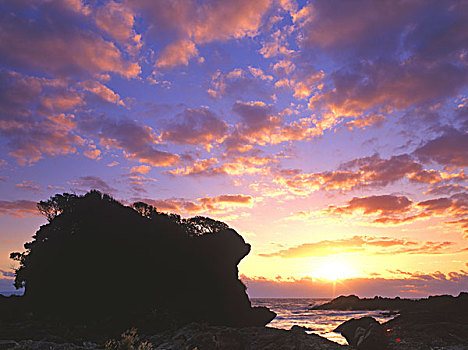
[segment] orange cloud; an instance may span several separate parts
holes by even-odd
[[[132,167],[130,172],[136,174],[147,174],[151,169],[151,167],[147,165],[139,165],[141,166]]]
[[[412,204],[411,200],[404,196],[386,195],[374,195],[367,197],[354,197],[349,201],[347,206],[339,207],[329,206],[327,211],[336,214],[349,214],[358,211],[362,211],[364,215],[376,214],[383,215],[399,214],[408,212],[411,208]]]
[[[335,283],[331,281],[322,280],[310,277],[297,278],[289,277],[281,277],[274,279],[270,279],[263,277],[249,277],[241,274],[240,279],[246,284],[248,293],[250,298],[298,297],[307,298],[311,296],[329,298],[338,295],[346,295],[355,294],[361,297],[373,297],[377,295],[387,297],[397,297],[419,298],[431,295],[444,294],[458,295],[461,290],[465,290],[468,282],[468,275],[465,271],[442,273],[437,271],[432,273],[412,272],[396,272],[394,278],[384,278],[380,277],[347,279],[341,283]]]
[[[326,240],[310,243],[304,243],[298,246],[278,250],[271,253],[258,254],[263,257],[297,258],[316,257],[322,257],[344,253],[355,253],[353,252],[372,254],[436,254],[453,253],[459,251],[453,249],[454,242],[443,242],[417,241],[390,237],[382,236],[354,236],[349,238],[334,240]]]
[[[271,169],[266,165],[270,163],[276,163],[279,161],[270,157],[264,157],[252,156],[250,157],[237,157],[232,159],[231,161],[227,161],[221,164],[217,158],[201,159],[194,161],[193,164],[180,168],[168,171],[168,173],[177,176],[216,176],[220,175],[239,176],[257,174],[261,174],[268,175]]]

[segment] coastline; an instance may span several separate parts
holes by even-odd
[[[192,323],[162,331],[154,332],[135,329],[133,335],[128,329],[122,333],[96,328],[96,324],[65,326],[59,322],[44,322],[32,319],[6,319],[5,307],[6,303],[2,303],[3,307],[2,312],[3,316],[0,321],[0,349],[35,349],[39,350],[60,349],[66,350],[99,349],[177,350],[181,349],[198,350],[225,349],[229,350],[246,349],[347,349],[352,347],[336,343],[317,334],[312,334],[313,329],[296,325],[288,329],[275,328],[269,325],[262,327],[232,327],[208,325],[208,323]],[[430,297],[432,306],[424,305],[425,311],[401,311],[396,318],[381,324],[386,333],[389,350],[464,350],[468,349],[468,325],[464,318],[466,305],[463,298],[450,298],[457,303],[455,309],[446,308],[443,314],[438,313],[436,305],[448,296]],[[120,347],[124,342],[129,347]],[[341,297],[341,301],[348,297]],[[253,299],[254,305],[257,300]]]

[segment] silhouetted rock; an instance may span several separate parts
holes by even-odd
[[[468,349],[468,293],[463,292],[457,297],[449,296],[445,295],[441,296],[434,296],[417,301],[411,308],[401,310],[399,316],[385,323],[384,326],[394,337],[399,339],[403,342],[411,344],[426,344],[435,347],[447,347],[453,349],[459,347]]]
[[[276,316],[266,308],[252,308],[246,292],[246,287],[238,278],[237,264],[249,253],[250,247],[239,234],[224,223],[207,218],[197,217],[186,220],[177,215],[161,213],[154,208],[141,202],[131,207],[125,206],[108,196],[93,190],[83,196],[66,194],[53,196],[49,201],[39,203],[39,208],[48,218],[50,222],[37,231],[32,242],[25,243],[25,253],[13,253],[11,257],[20,263],[15,282],[17,287],[25,287],[24,300],[28,309],[38,318],[95,326],[93,322],[100,322],[110,329],[120,329],[132,323],[139,328],[147,328],[153,330],[169,328],[195,321],[206,322],[217,325],[242,326],[264,326]]]
[[[311,309],[316,310],[387,310],[402,310],[416,304],[416,301],[411,299],[391,298],[386,298],[377,296],[373,298],[360,298],[354,295],[350,295],[348,296],[340,296],[324,304],[311,307]]]
[[[357,319],[352,319],[345,322],[338,326],[334,331],[344,336],[349,345],[356,347],[359,350],[372,350],[383,349],[387,348],[388,340],[386,336],[384,327],[372,317],[364,317]]]
[[[418,300],[380,298],[366,299],[360,299],[355,296],[337,298],[326,304],[319,307],[323,309],[356,310],[394,309],[399,310],[399,316],[382,325],[389,340],[389,349],[410,349],[414,350],[435,348],[442,349],[468,349],[468,301],[468,293],[462,292],[459,296],[455,297],[447,295],[433,296]],[[355,319],[338,326],[337,331],[344,331],[343,335],[352,344],[357,345],[359,339],[369,341],[375,337],[378,341],[381,328],[369,327],[366,333],[363,326],[359,329]]]

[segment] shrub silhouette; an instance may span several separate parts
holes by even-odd
[[[250,247],[242,237],[224,223],[203,217],[183,219],[178,215],[161,213],[155,208],[142,202],[135,203],[133,207],[125,206],[109,196],[94,190],[82,196],[65,193],[39,203],[38,208],[48,218],[49,223],[41,226],[34,236],[32,241],[25,244],[25,253],[11,253],[11,258],[19,261],[20,265],[16,272],[15,286],[25,288],[24,299],[37,317],[57,317],[73,321],[87,321],[111,318],[131,319],[136,314],[138,318],[154,316],[179,324],[195,321],[205,321],[210,323],[235,326],[254,325],[265,325],[276,315],[266,308],[252,308],[246,292],[246,287],[238,278],[237,263],[250,252]]]

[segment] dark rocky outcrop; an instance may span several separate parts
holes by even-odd
[[[468,349],[468,301],[468,293],[463,292],[456,297],[446,295],[438,296],[432,296],[428,298],[417,300],[394,299],[390,301],[386,298],[362,299],[355,297],[340,297],[323,306],[324,308],[331,309],[333,305],[341,310],[361,310],[368,306],[371,310],[380,310],[391,309],[392,304],[394,309],[399,309],[399,315],[395,318],[382,325],[389,343],[388,348],[393,349],[410,349],[414,350],[425,349]],[[349,343],[357,346],[357,339],[368,332],[357,331],[359,327],[365,329],[368,321],[370,326],[374,321],[363,319],[362,321],[354,320],[348,321],[339,326],[336,330],[344,335]],[[374,332],[369,325],[369,336],[373,333],[377,335],[381,334],[381,329],[373,326]],[[358,322],[364,322],[361,326]],[[399,304],[399,308],[394,307]]]
[[[39,209],[49,218],[49,223],[42,226],[33,237],[33,241],[25,244],[26,251],[22,253],[13,253],[11,257],[20,263],[15,282],[18,287],[26,287],[21,302],[32,318],[46,320],[51,324],[57,319],[62,324],[82,324],[89,328],[96,326],[102,331],[123,329],[133,326],[155,330],[173,328],[192,322],[206,322],[214,325],[235,326],[264,326],[276,316],[266,308],[253,308],[247,295],[245,285],[239,280],[237,264],[250,252],[250,247],[239,234],[224,223],[207,218],[197,217],[186,220],[177,215],[161,213],[154,208],[143,203],[136,203],[133,207],[125,206],[108,196],[94,190],[83,196],[64,194],[53,197],[48,201],[39,203]],[[0,316],[0,321],[8,327],[8,320]],[[0,308],[9,306],[0,299]]]
[[[354,295],[350,295],[348,296],[340,296],[324,304],[311,307],[314,310],[341,310],[345,311],[358,310],[400,310],[408,308],[416,304],[416,301],[411,299],[391,298],[386,298],[377,296],[373,298],[360,298]]]
[[[333,331],[339,333],[347,340],[348,344],[359,350],[369,350],[386,349],[388,344],[388,339],[385,328],[377,321],[371,317],[361,317],[363,318],[349,320],[343,323]]]

